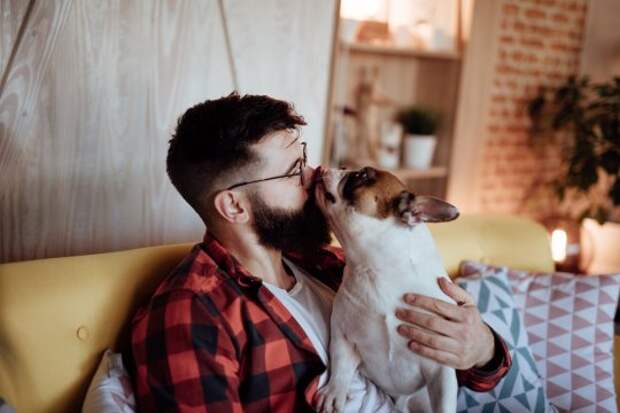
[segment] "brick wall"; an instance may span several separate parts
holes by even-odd
[[[559,167],[559,153],[544,153],[530,146],[528,133],[529,123],[526,108],[527,100],[536,94],[539,85],[553,86],[563,82],[567,77],[578,73],[580,54],[587,10],[587,0],[501,0],[499,39],[494,58],[488,60],[494,65],[487,124],[485,126],[488,137],[483,150],[482,175],[480,181],[480,206],[483,211],[518,213],[541,215],[553,199],[541,184],[550,179]]]

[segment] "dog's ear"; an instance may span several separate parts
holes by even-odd
[[[437,198],[429,196],[417,196],[407,191],[403,191],[395,197],[393,203],[395,215],[404,223],[410,226],[423,222],[427,223],[440,222],[446,222],[456,219],[459,215],[457,208],[450,204]]]

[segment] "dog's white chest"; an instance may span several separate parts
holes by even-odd
[[[436,251],[430,232],[423,225],[414,236],[415,241],[408,245],[402,245],[402,238],[397,236],[393,238],[401,241],[400,246],[386,241],[380,250],[369,250],[366,255],[359,255],[350,259],[347,254],[347,266],[342,284],[335,298],[332,319],[333,323],[342,329],[345,337],[358,349],[362,362],[360,367],[364,374],[391,395],[410,395],[428,383],[430,377],[437,374],[446,367],[415,354],[407,346],[407,340],[397,332],[397,327],[404,322],[395,317],[396,309],[409,306],[403,301],[404,294],[410,292],[426,295],[450,302],[455,302],[441,291],[437,282],[438,278],[446,275],[441,259]],[[455,379],[453,383],[446,383],[445,386],[456,386]],[[351,262],[357,258],[359,262]]]

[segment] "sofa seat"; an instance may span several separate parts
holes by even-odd
[[[138,305],[147,299],[161,279],[181,260],[193,243],[152,247],[101,254],[37,260],[0,265],[0,395],[19,412],[42,413],[79,411],[90,380],[105,348],[118,349],[127,337],[127,324]],[[450,223],[430,225],[447,269],[453,277],[461,260],[468,259],[526,270],[552,271],[553,267],[547,235],[543,227],[525,218],[497,215],[469,215]],[[620,341],[616,338],[615,355],[620,351]],[[620,368],[619,357],[615,357],[616,368]]]

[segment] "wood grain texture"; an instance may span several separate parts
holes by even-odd
[[[12,52],[17,45],[17,39],[20,28],[24,22],[24,18],[30,2],[34,0],[0,0],[0,79],[4,73],[10,56]]]
[[[259,8],[256,3],[243,0],[228,0],[224,2],[231,32],[231,44],[239,80],[240,91],[244,93],[269,94],[294,103],[298,112],[303,115],[309,125],[304,128],[304,136],[307,143],[310,164],[318,164],[321,160],[325,123],[325,110],[328,99],[330,67],[332,56],[333,32],[335,28],[336,0],[305,1],[301,0],[262,0]]]
[[[8,76],[5,90],[0,97],[0,262],[73,255],[200,239],[204,229],[202,222],[171,186],[165,172],[165,157],[171,133],[179,115],[194,103],[228,94],[233,88],[217,1],[180,1],[67,0],[63,1],[35,1],[22,42]],[[229,25],[242,91],[279,95],[295,102],[310,124],[313,152],[318,159],[327,87],[327,70],[331,48],[331,19],[317,26],[314,20],[329,12],[301,1],[267,2],[259,8],[248,2],[227,2]]]

